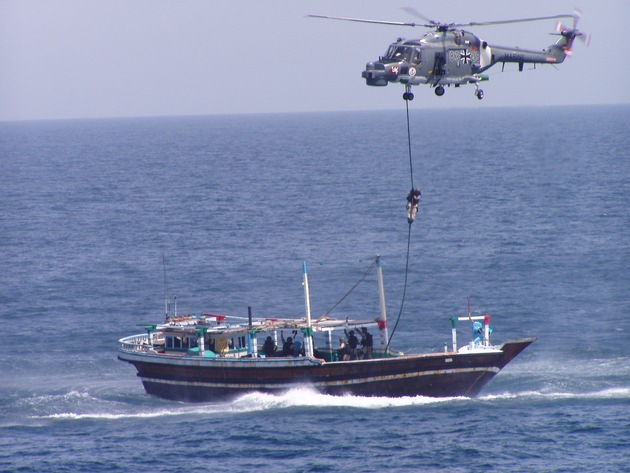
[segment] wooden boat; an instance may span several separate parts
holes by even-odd
[[[248,318],[209,314],[180,316],[167,314],[166,323],[146,326],[146,333],[126,337],[119,340],[119,359],[134,365],[147,393],[163,398],[181,401],[211,401],[231,398],[252,391],[280,393],[301,385],[332,395],[382,396],[389,397],[416,396],[446,397],[459,396],[474,397],[505,366],[536,339],[528,338],[507,341],[499,345],[490,344],[490,315],[472,316],[452,317],[452,346],[439,353],[404,354],[390,349],[380,260],[377,256],[376,261],[381,310],[378,318],[370,320],[335,319],[327,315],[311,320],[307,269],[303,266],[306,315],[299,319],[253,318],[250,309]],[[464,347],[457,347],[457,321],[471,321],[473,337]],[[293,349],[270,351],[261,341],[278,346],[283,340],[293,344]],[[352,332],[364,334],[361,342],[354,344]],[[345,347],[336,346],[339,340]]]

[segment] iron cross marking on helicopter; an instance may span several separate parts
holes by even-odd
[[[407,12],[418,17],[427,22],[423,24],[316,15],[308,15],[309,17],[388,25],[415,27],[419,26],[434,29],[416,40],[399,38],[387,48],[387,52],[376,61],[368,62],[362,76],[369,86],[385,86],[391,83],[402,83],[405,87],[404,100],[413,100],[414,96],[410,87],[417,85],[428,85],[434,89],[436,95],[441,96],[445,93],[445,86],[471,84],[475,85],[475,96],[480,100],[484,97],[483,92],[479,87],[480,82],[488,80],[488,76],[482,73],[497,63],[517,63],[521,72],[525,64],[560,64],[570,55],[574,40],[578,38],[588,44],[590,37],[577,29],[577,23],[582,14],[578,9],[572,14],[563,14],[551,16],[484,22],[454,23],[445,24],[428,19],[413,9],[405,8]],[[493,46],[472,33],[459,28],[466,26],[485,26],[546,20],[572,17],[574,25],[570,28],[557,22],[556,29],[559,40],[541,51],[534,51]]]

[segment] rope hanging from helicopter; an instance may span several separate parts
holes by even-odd
[[[403,294],[400,307],[396,322],[389,337],[385,350],[386,353],[388,349],[401,317],[405,302],[407,289],[410,251],[411,231],[411,225],[415,219],[421,194],[419,190],[414,187],[413,168],[410,125],[408,99],[405,99],[406,107],[408,148],[411,188],[407,198],[407,212],[408,228],[406,258]],[[366,278],[376,265],[376,260],[370,266],[358,280],[334,305],[324,312],[321,317],[327,316],[351,294]]]
[[[406,109],[408,148],[410,175],[411,189],[407,197],[407,210],[408,232],[407,239],[406,260],[404,278],[403,293],[399,312],[395,323],[388,340],[385,350],[386,353],[396,330],[401,317],[405,302],[408,282],[411,230],[411,226],[415,219],[418,209],[421,193],[419,189],[415,188],[413,174],[413,166],[411,142],[410,122],[409,111],[409,101],[414,98],[408,87],[406,92],[403,96],[405,101]]]

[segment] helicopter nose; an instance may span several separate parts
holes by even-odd
[[[372,86],[380,86],[378,87],[386,86],[388,83],[387,77],[388,75],[384,64],[378,61],[376,62],[370,62],[366,64],[366,69],[362,73],[362,78],[366,79],[366,84]]]

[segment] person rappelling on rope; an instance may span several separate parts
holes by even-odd
[[[421,191],[416,188],[412,188],[407,197],[407,215],[408,223],[410,224],[414,222],[418,209],[419,203],[421,196]]]

